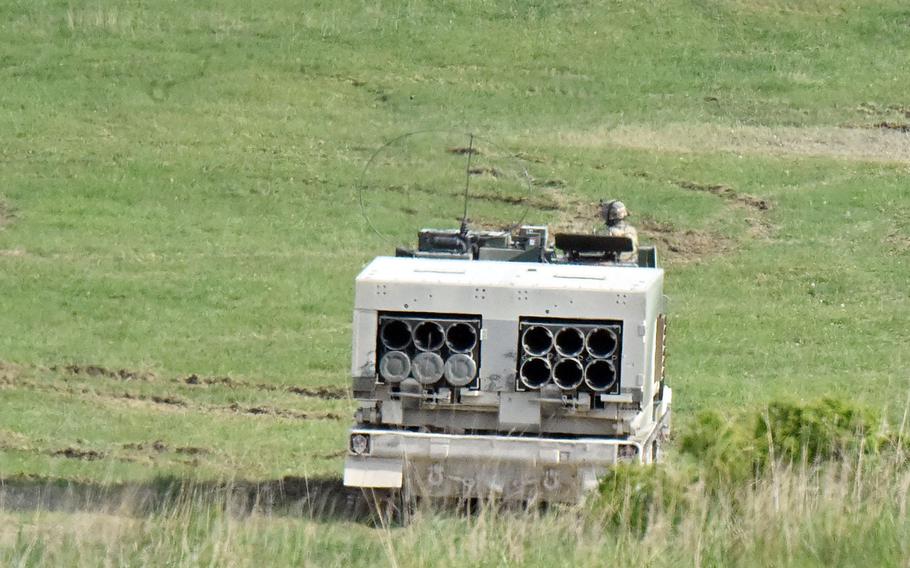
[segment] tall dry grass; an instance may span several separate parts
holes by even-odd
[[[897,447],[874,455],[859,452],[823,463],[773,463],[758,477],[733,483],[692,480],[681,463],[638,471],[661,473],[627,477],[620,491],[595,496],[582,507],[518,510],[486,506],[473,513],[419,509],[413,523],[406,527],[377,526],[365,518],[345,518],[340,511],[280,504],[269,498],[252,504],[231,491],[213,491],[207,486],[182,485],[178,491],[152,505],[134,495],[120,494],[116,503],[99,494],[96,499],[67,509],[65,499],[46,509],[18,510],[0,503],[0,563],[9,566],[59,565],[80,566],[116,565],[221,566],[288,565],[488,566],[523,565],[721,566],[818,565],[910,566],[910,523],[907,516],[910,469],[905,451]],[[3,504],[13,502],[5,489]]]

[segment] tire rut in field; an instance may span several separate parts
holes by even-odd
[[[63,457],[80,460],[88,461],[92,461],[104,459],[107,455],[103,452],[89,449],[84,449],[72,447],[67,447],[67,448],[56,450],[49,452],[50,455],[56,457]]]
[[[315,420],[339,420],[342,418],[339,414],[331,412],[308,412],[298,411],[267,406],[261,406],[245,407],[234,403],[226,407],[220,407],[228,411],[235,413],[259,416],[265,415],[304,421]]]
[[[193,386],[222,386],[228,388],[242,388],[272,392],[282,391],[306,397],[318,398],[328,400],[343,400],[351,397],[349,387],[328,386],[308,387],[288,386],[250,382],[228,377],[200,377],[194,373],[183,379],[177,379],[177,382]]]
[[[767,211],[771,209],[771,202],[766,199],[760,198],[747,194],[743,194],[739,193],[729,186],[722,184],[706,184],[683,180],[677,180],[672,183],[685,190],[709,193],[731,202],[761,211]]]
[[[127,450],[159,454],[169,452],[187,455],[205,455],[212,454],[213,450],[207,448],[195,446],[179,446],[172,448],[159,439],[151,442],[133,442],[120,444],[122,448]]]
[[[259,390],[269,392],[277,392],[282,391],[301,396],[329,400],[341,400],[351,398],[349,387],[327,385],[311,387],[279,385],[259,382],[246,381],[226,376],[206,377],[193,373],[183,378],[171,379],[176,383],[193,386],[222,386],[228,388]],[[88,364],[83,365],[73,364],[47,366],[47,371],[78,377],[102,378],[125,381],[143,381],[152,382],[157,380],[158,376],[152,371],[145,371],[122,368],[112,369],[100,365]],[[4,377],[4,369],[8,368],[12,370],[21,369],[15,366],[6,365],[0,362],[0,378]]]
[[[733,208],[746,211],[744,219],[749,226],[748,233],[751,238],[770,239],[775,230],[765,214],[773,208],[772,202],[768,199],[738,192],[728,185],[722,184],[710,184],[700,183],[684,180],[675,180],[673,184],[684,190],[698,192],[709,193],[720,198],[729,204]]]
[[[906,123],[886,122],[881,122],[873,126],[879,129],[899,132],[905,134],[910,133],[910,124]]]
[[[153,408],[203,413],[218,413],[230,415],[238,415],[257,416],[305,421],[322,420],[340,420],[344,418],[338,413],[326,411],[308,412],[265,405],[245,406],[235,403],[228,405],[217,405],[198,403],[173,395],[145,394],[128,392],[110,393],[100,393],[84,387],[77,387],[67,384],[63,385],[23,380],[2,379],[0,383],[0,388],[18,388],[41,392],[50,392],[69,395],[82,399],[99,400],[132,404],[148,405]]]
[[[55,365],[48,368],[51,372],[63,373],[77,376],[100,377],[123,380],[125,381],[132,380],[151,381],[155,380],[156,376],[153,372],[147,371],[138,371],[126,369],[118,369],[114,370],[96,365],[81,365],[70,364],[61,366]]]
[[[45,448],[35,447],[27,442],[18,444],[0,442],[0,451],[9,451],[47,456],[55,458],[62,458],[83,461],[98,461],[108,459],[112,459],[117,461],[130,463],[138,461],[130,456],[112,455],[102,450],[80,447],[79,444],[53,448]]]
[[[361,490],[345,487],[339,477],[285,477],[277,480],[224,482],[218,481],[199,481],[171,478],[111,484],[36,475],[20,475],[0,480],[0,499],[5,511],[28,512],[39,511],[94,512],[107,512],[140,517],[187,504],[188,495],[195,502],[223,503],[228,513],[241,518],[251,514],[283,515],[329,521],[352,521],[372,524],[376,521],[367,498]]]

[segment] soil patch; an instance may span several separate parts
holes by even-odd
[[[658,254],[665,256],[670,262],[681,263],[689,263],[728,253],[734,249],[734,242],[730,239],[718,234],[690,229],[680,229],[668,224],[645,219],[640,222],[637,227],[641,236],[645,237],[658,247]]]
[[[549,179],[545,180],[533,180],[532,184],[536,186],[545,188],[554,189],[562,188],[566,186],[566,181],[559,179]]]
[[[341,416],[336,413],[328,412],[310,413],[278,408],[267,406],[243,407],[234,402],[224,409],[236,413],[260,416],[264,415],[299,420],[340,420]]]
[[[882,122],[875,125],[876,128],[887,130],[900,132],[905,134],[910,133],[910,124],[904,123]]]
[[[185,447],[179,447],[175,449],[176,453],[187,455],[205,455],[211,453],[211,450],[201,447],[187,446]]]
[[[762,211],[766,211],[771,209],[771,201],[746,194],[740,194],[730,187],[722,184],[703,184],[684,180],[672,182],[677,186],[686,190],[710,193],[732,202]]]
[[[120,399],[134,401],[150,402],[159,405],[178,407],[188,407],[187,402],[177,397],[170,395],[152,395],[136,394],[125,392],[119,395],[112,395],[96,394],[101,398],[107,398]],[[85,393],[84,389],[82,392]]]
[[[150,443],[126,443],[121,446],[125,449],[143,451],[147,449],[160,453],[168,451],[168,447],[161,439]]]
[[[349,387],[335,386],[301,387],[249,382],[225,376],[215,377],[204,377],[194,373],[182,379],[175,379],[175,382],[192,386],[221,386],[229,388],[245,388],[270,392],[282,391],[303,396],[328,400],[341,400],[350,398]],[[63,373],[79,377],[96,377],[127,381],[131,380],[152,381],[158,377],[154,372],[123,369],[110,369],[95,365],[55,365],[48,368],[50,371]],[[149,400],[156,403],[180,406],[186,406],[186,402],[174,396],[143,396],[126,394],[123,398],[142,400]],[[22,368],[16,365],[0,362],[0,380],[11,380],[21,375]]]
[[[462,155],[472,154],[475,155],[482,155],[478,148],[460,147],[449,147],[446,151],[453,154]]]
[[[150,398],[151,401],[158,404],[162,404],[176,406],[186,406],[186,402],[176,397],[170,396],[164,396],[152,395]]]
[[[126,369],[110,369],[95,365],[76,365],[56,366],[52,366],[48,369],[54,372],[61,372],[76,376],[102,377],[123,380],[135,380],[150,381],[155,379],[155,374],[151,372],[130,370]]]
[[[184,384],[194,386],[223,386],[229,388],[246,388],[271,392],[283,390],[290,393],[308,397],[318,398],[328,400],[338,400],[350,398],[350,392],[348,387],[325,386],[315,387],[303,387],[291,386],[287,387],[279,385],[249,382],[227,377],[202,377],[192,374],[180,381]]]
[[[64,457],[74,459],[89,461],[93,461],[102,459],[106,456],[101,452],[93,450],[85,450],[77,448],[69,447],[67,448],[53,451],[49,454],[55,457]]]
[[[196,374],[191,374],[182,381],[188,385],[221,385],[231,387],[244,386],[244,384],[229,377],[201,377]]]
[[[338,400],[347,399],[352,396],[348,387],[334,387],[324,386],[322,387],[314,387],[310,388],[304,387],[288,387],[286,391],[303,396],[329,400]]]
[[[473,167],[468,170],[468,173],[472,175],[489,175],[495,178],[501,177],[502,173],[501,171],[494,167],[486,166],[480,166],[476,167]]]

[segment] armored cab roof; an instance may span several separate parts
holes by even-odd
[[[663,270],[659,268],[642,268],[631,266],[587,265],[485,261],[391,257],[376,257],[357,277],[358,284],[426,284],[491,287],[526,287],[538,289],[583,291],[645,292],[663,280]]]

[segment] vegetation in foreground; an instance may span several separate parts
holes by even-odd
[[[518,564],[600,566],[604,564],[674,566],[683,564],[763,566],[789,564],[866,565],[906,565],[910,552],[910,466],[902,431],[889,435],[857,416],[865,413],[851,405],[828,400],[806,405],[771,405],[762,416],[742,416],[716,424],[725,435],[715,437],[697,429],[686,435],[681,457],[668,466],[625,466],[616,469],[584,506],[518,510],[485,504],[468,513],[419,507],[412,525],[392,527],[350,507],[341,491],[330,497],[331,488],[314,482],[310,487],[257,488],[162,481],[155,491],[94,494],[59,487],[32,494],[30,504],[0,512],[5,528],[0,531],[0,561],[7,565],[53,564],[77,566],[98,564],[191,566],[204,565],[254,566],[266,559],[272,565],[403,566],[501,566]],[[750,453],[752,468],[736,467]],[[807,442],[798,454],[791,451],[798,440]],[[770,444],[759,445],[763,427]],[[717,417],[702,416],[705,427]],[[754,429],[742,425],[752,422],[765,425]]]
[[[668,268],[676,423],[681,434],[725,427],[730,408],[756,409],[826,396],[858,401],[892,424],[900,423],[908,387],[906,266],[910,214],[908,108],[902,74],[910,43],[903,2],[740,0],[564,3],[552,1],[388,2],[194,2],[72,2],[41,0],[0,4],[0,328],[0,505],[3,560],[44,563],[154,562],[251,564],[266,555],[318,564],[469,562],[634,562],[899,564],[906,556],[906,475],[897,449],[870,454],[848,447],[820,465],[784,462],[746,483],[762,461],[752,427],[728,431],[731,448],[752,439],[738,470],[714,446],[698,459],[677,439],[665,474],[707,496],[675,526],[656,513],[644,534],[605,527],[606,508],[512,517],[488,512],[469,518],[428,514],[408,529],[379,530],[318,515],[227,514],[215,486],[280,487],[284,480],[337,477],[352,405],[346,398],[351,280],[365,260],[391,249],[362,223],[354,186],[370,152],[393,135],[429,128],[476,130],[527,161],[537,180],[530,219],[577,227],[593,223],[592,204],[602,197],[619,195],[630,205],[643,238],[659,244]],[[107,494],[155,492],[162,478],[196,488],[163,508],[138,514],[93,506]],[[381,212],[403,240],[421,223],[454,223],[444,214],[416,220],[396,201]],[[76,505],[40,509],[15,498],[29,492],[78,487]],[[692,480],[691,460],[717,462],[716,481]],[[476,220],[502,224],[512,211],[491,202]],[[415,172],[435,169],[432,161],[387,182],[409,188]],[[711,487],[727,478],[742,498],[716,496]]]

